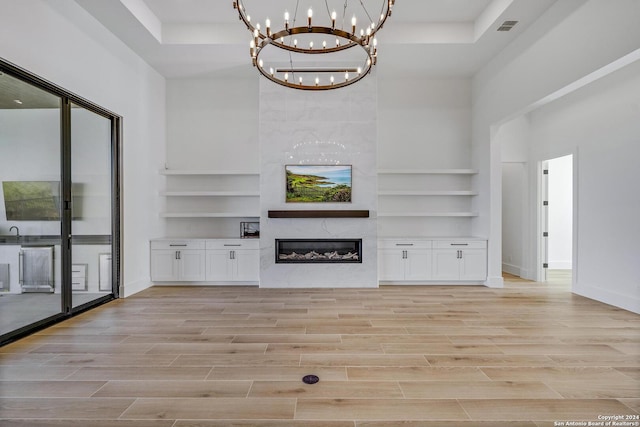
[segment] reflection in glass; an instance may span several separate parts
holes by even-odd
[[[60,140],[61,102],[60,98],[4,73],[0,73],[0,179],[2,186],[0,193],[0,335],[14,331],[62,312],[60,246],[61,239],[60,190],[61,173],[60,168]]]
[[[111,152],[111,120],[79,106],[72,105],[71,111],[72,219],[72,306],[76,307],[112,292],[111,277]]]

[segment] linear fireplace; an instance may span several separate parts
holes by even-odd
[[[275,250],[275,263],[362,263],[362,239],[275,239]]]

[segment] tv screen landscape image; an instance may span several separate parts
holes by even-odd
[[[352,169],[351,165],[286,165],[286,203],[347,203],[352,201]]]

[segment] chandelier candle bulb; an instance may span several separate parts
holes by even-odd
[[[313,41],[310,41],[309,44],[309,48],[312,49],[313,49],[313,44],[314,46]]]
[[[356,31],[356,27],[357,21],[355,14],[352,18],[351,22],[352,26],[352,32],[355,36]]]
[[[318,86],[319,84],[319,79],[317,76],[315,79],[315,85]]]
[[[330,77],[330,82],[332,86],[334,83],[334,77],[332,74]]]
[[[337,15],[336,11],[334,10],[331,15],[332,25],[332,29],[335,29],[335,26]]]
[[[271,23],[269,18],[267,18],[265,22],[266,31],[267,33],[267,37],[271,37],[271,33],[270,26],[271,28]]]
[[[285,11],[284,16],[285,26],[285,28],[288,32],[289,28],[289,18],[290,16],[288,11]]]
[[[310,29],[312,25],[312,20],[313,12],[311,8],[309,8],[308,13],[308,25]]]
[[[323,45],[322,43],[323,49],[326,49],[327,44],[326,41],[323,41]]]

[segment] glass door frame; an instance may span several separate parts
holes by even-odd
[[[91,308],[119,297],[122,274],[122,241],[121,237],[122,227],[122,117],[96,104],[7,61],[0,57],[0,71],[61,98],[60,150],[61,198],[61,313],[54,315],[0,336],[0,346]],[[71,103],[82,107],[109,120],[111,124],[111,210],[112,292],[108,294],[73,308],[71,283],[72,273],[72,241],[71,150]]]

